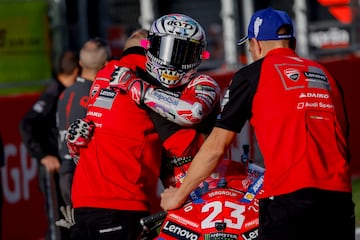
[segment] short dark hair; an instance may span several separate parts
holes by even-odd
[[[77,53],[71,50],[65,50],[60,57],[59,61],[58,73],[71,74],[74,70],[75,69],[79,67],[79,57]]]
[[[98,47],[102,47],[102,48],[106,49],[107,59],[108,60],[110,60],[112,56],[111,55],[111,49],[109,44],[108,41],[100,37],[95,37],[88,40],[89,41],[94,42]]]

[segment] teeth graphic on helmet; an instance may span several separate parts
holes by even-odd
[[[175,81],[179,80],[179,76],[172,75],[164,73],[160,76],[169,81]]]

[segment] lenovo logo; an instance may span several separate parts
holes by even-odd
[[[258,230],[257,228],[255,229],[242,234],[243,239],[246,240],[252,240],[257,239],[258,235]]]
[[[199,234],[194,232],[179,225],[173,222],[169,221],[167,221],[164,225],[162,229],[162,233],[163,232],[178,239],[182,239],[197,240],[199,239]]]

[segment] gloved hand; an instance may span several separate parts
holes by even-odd
[[[150,85],[146,82],[136,76],[134,72],[129,69],[125,67],[117,67],[111,76],[110,84],[109,84],[112,89],[119,90],[124,93],[126,93],[130,92],[132,99],[139,105],[143,103],[144,97],[146,92]]]
[[[114,71],[111,76],[110,82],[109,84],[111,88],[117,90],[117,89],[125,93],[127,93],[129,89],[129,87],[136,78],[136,75],[129,69],[125,67],[117,67]]]
[[[140,79],[136,79],[129,85],[129,89],[132,99],[139,105],[143,104],[146,92],[149,90],[151,85],[145,81]]]
[[[66,135],[66,143],[68,147],[68,151],[72,157],[76,165],[78,163],[80,150],[81,147],[86,147],[90,141],[93,134],[95,128],[95,124],[90,120],[82,119],[78,119],[72,123],[67,130]]]
[[[63,215],[65,219],[61,219],[55,222],[55,225],[60,227],[64,227],[69,229],[73,226],[75,225],[74,213],[74,209],[69,205],[65,206],[67,207],[62,206],[61,205],[60,210]]]

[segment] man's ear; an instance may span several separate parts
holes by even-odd
[[[265,49],[264,45],[262,41],[259,41],[253,38],[253,39],[250,40],[253,41],[253,51],[255,55],[256,59],[257,59],[261,58],[265,56],[265,52],[264,54]]]

